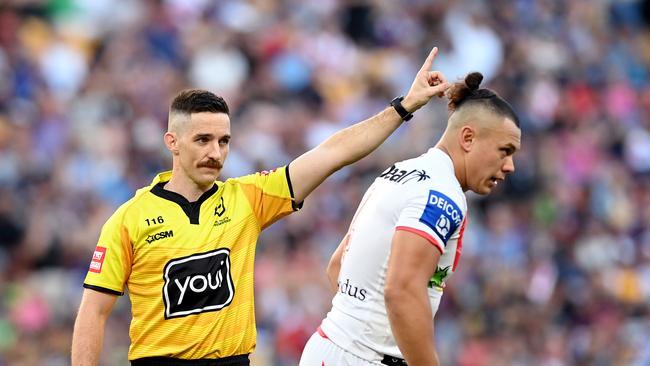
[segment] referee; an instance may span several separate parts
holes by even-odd
[[[441,73],[430,70],[437,48],[433,48],[405,97],[396,99],[379,114],[336,133],[320,145],[283,167],[223,181],[217,181],[229,151],[230,133],[229,107],[222,98],[204,90],[186,90],[177,95],[171,105],[164,143],[172,155],[172,170],[158,174],[149,186],[140,189],[110,217],[103,227],[84,282],[84,291],[74,329],[72,348],[72,366],[98,365],[106,321],[117,298],[127,287],[132,305],[129,358],[133,365],[249,365],[248,355],[254,350],[256,342],[253,289],[253,273],[256,244],[260,232],[277,220],[299,209],[304,199],[330,174],[372,152],[406,119],[435,95],[441,95],[449,86]]]

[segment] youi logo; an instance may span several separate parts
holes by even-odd
[[[163,275],[164,281],[163,294],[165,309],[165,319],[184,316],[209,311],[217,311],[229,305],[234,297],[234,288],[230,270],[230,253],[227,247],[215,250],[180,258],[173,259],[166,264]]]
[[[430,190],[428,197],[427,204],[419,221],[425,224],[437,233],[442,240],[445,246],[452,235],[460,226],[463,220],[463,216],[462,212],[456,203],[452,199],[438,191]]]

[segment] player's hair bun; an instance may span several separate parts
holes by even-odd
[[[490,88],[479,88],[484,76],[479,72],[471,72],[461,81],[456,82],[447,90],[446,94],[449,100],[448,107],[450,115],[466,105],[470,108],[476,106],[481,108],[480,113],[486,112],[491,113],[508,118],[514,122],[516,126],[519,126],[519,120],[511,105]]]
[[[479,72],[472,72],[465,76],[464,81],[454,83],[447,93],[448,99],[449,99],[448,106],[449,111],[452,112],[456,110],[467,98],[471,99],[471,95],[476,95],[479,91],[479,86],[483,79],[483,75]]]
[[[473,91],[478,89],[480,84],[481,83],[483,79],[483,75],[479,72],[470,72],[465,78],[465,83],[470,90]]]

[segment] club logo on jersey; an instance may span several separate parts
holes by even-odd
[[[214,214],[215,215],[219,217],[220,217],[225,213],[226,209],[223,197],[221,197],[220,203],[215,207]]]
[[[223,197],[221,197],[221,201],[217,206],[214,211],[214,215],[219,217],[215,221],[213,226],[216,227],[230,222],[231,220],[228,216],[222,217],[224,214],[226,210]]]
[[[165,309],[165,319],[180,317],[210,311],[217,311],[229,305],[234,297],[234,289],[230,271],[230,264],[229,249],[224,248],[171,260],[165,265],[163,277],[164,277],[163,297]]]
[[[416,180],[418,182],[423,181],[430,178],[427,174],[425,170],[421,170],[415,169],[409,171],[399,169],[397,166],[393,165],[383,172],[379,177],[393,182],[404,184],[410,181]]]
[[[431,288],[435,287],[442,288],[446,287],[444,280],[448,277],[449,273],[450,266],[442,267],[438,266],[432,278],[429,280],[428,287]]]
[[[442,239],[445,246],[450,238],[461,224],[463,219],[462,212],[459,207],[455,204],[451,198],[437,191],[430,190],[426,207],[419,221],[427,225]]]
[[[173,230],[170,230],[166,231],[162,231],[154,234],[148,235],[146,239],[144,240],[149,244],[150,244],[158,240],[170,237],[173,237]]]
[[[106,248],[104,247],[97,246],[93,254],[89,269],[90,272],[99,273],[101,273],[101,271],[106,254]]]

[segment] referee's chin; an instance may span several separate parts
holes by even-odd
[[[207,189],[211,188],[214,183],[218,178],[221,172],[221,169],[201,169],[192,179],[197,186]]]

